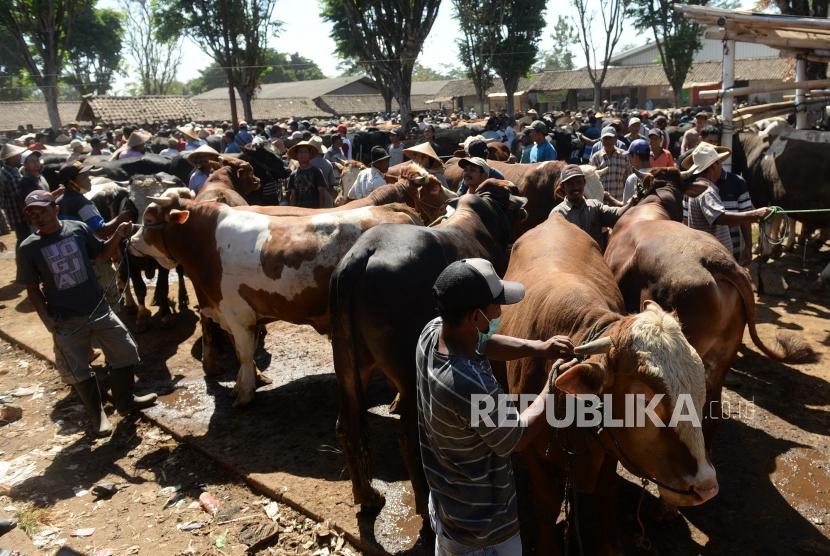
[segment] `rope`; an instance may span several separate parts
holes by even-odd
[[[759,230],[764,240],[771,245],[775,246],[783,244],[788,238],[790,233],[790,219],[789,214],[802,214],[830,212],[830,208],[814,209],[784,209],[779,206],[770,206],[771,211],[759,223]],[[782,215],[784,224],[784,232],[778,240],[773,240],[767,230],[766,223],[777,215]]]

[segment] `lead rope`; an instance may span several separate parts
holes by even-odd
[[[642,506],[645,496],[646,488],[650,481],[641,478],[641,486],[642,486],[637,507],[636,518],[640,531],[635,544],[639,548],[646,551],[650,551],[652,547],[652,543],[646,534],[645,526],[642,520],[641,513]]]

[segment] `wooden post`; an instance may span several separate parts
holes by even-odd
[[[731,40],[723,40],[722,89],[728,89],[734,86],[735,60],[735,41]],[[733,120],[734,96],[727,94],[722,98],[721,113],[723,123],[722,146],[732,149],[733,143]],[[731,157],[723,161],[723,166],[726,171],[731,171]]]
[[[796,107],[796,129],[807,129],[807,108],[804,103],[806,99],[806,90],[801,88],[797,88],[795,101]],[[807,81],[806,66],[806,59],[802,57],[798,57],[796,61],[796,75],[795,80],[797,84]]]

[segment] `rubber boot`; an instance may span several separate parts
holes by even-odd
[[[85,408],[90,419],[93,432],[96,436],[101,437],[109,436],[112,432],[112,427],[103,409],[100,391],[95,376],[74,385],[73,386]]]
[[[134,384],[134,373],[132,367],[117,369],[112,369],[110,373],[110,384],[113,404],[120,415],[126,415],[137,409],[141,409],[153,406],[157,398],[157,394],[153,393],[142,396],[136,396],[133,394]]]

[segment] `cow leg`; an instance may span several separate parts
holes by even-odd
[[[420,455],[416,398],[416,386],[413,381],[409,390],[399,391],[399,399],[396,407],[399,412],[400,422],[402,430],[399,440],[399,445],[402,457],[407,469],[412,486],[417,513],[428,523],[428,514],[427,499],[429,491],[422,465]],[[411,375],[414,379],[415,375],[414,368]]]
[[[598,517],[599,529],[602,533],[599,537],[598,553],[602,555],[624,555],[617,515],[618,500],[617,495],[617,460],[610,457],[605,457],[600,471],[597,486]]]
[[[141,271],[138,264],[130,264],[129,271],[130,281],[135,292],[137,303],[136,330],[138,332],[146,331],[149,326],[149,320],[151,315],[149,310],[146,306],[147,287],[141,275]]]
[[[154,303],[160,308],[158,313],[161,317],[161,322],[163,326],[169,326],[172,322],[172,311],[169,296],[169,270],[159,266],[157,272],[156,287],[154,297]]]
[[[564,498],[565,488],[564,477],[559,469],[539,455],[539,446],[532,446],[520,455],[527,468],[535,512],[536,525],[535,529],[537,533],[535,550],[535,554],[541,554],[558,556],[562,553],[563,539],[557,534],[556,525]]]
[[[181,265],[178,265],[176,268],[178,279],[178,296],[179,310],[180,312],[189,305],[189,298],[186,286],[184,279],[184,271]]]
[[[783,250],[787,252],[794,252],[796,245],[796,221],[790,218],[786,222],[784,226],[784,233],[786,236],[785,241],[783,246]],[[804,228],[802,225],[801,230],[803,234]]]
[[[200,322],[202,333],[202,359],[203,369],[206,376],[215,376],[221,374],[222,370],[219,361],[219,353],[216,347],[216,335],[219,329],[218,324],[200,312]]]
[[[256,324],[247,325],[243,323],[229,322],[226,329],[232,337],[235,350],[240,363],[235,386],[236,398],[234,402],[234,407],[240,407],[250,404],[254,397],[256,378],[256,368],[254,362],[254,354],[256,343]]]

